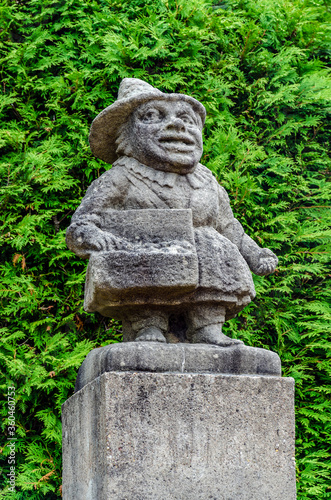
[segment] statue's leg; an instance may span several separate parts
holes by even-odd
[[[193,305],[187,313],[187,321],[189,330],[191,333],[192,343],[208,343],[226,347],[236,344],[242,344],[243,342],[239,340],[230,338],[222,333],[222,327],[225,321],[225,308],[221,306],[208,304],[201,304],[197,305]]]
[[[154,309],[145,307],[143,308],[128,312],[123,320],[123,340],[126,341],[130,340],[143,341],[166,342],[164,335],[167,331],[168,327],[168,313],[161,309]]]

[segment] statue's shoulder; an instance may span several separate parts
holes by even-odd
[[[206,181],[211,182],[216,186],[219,194],[220,199],[225,202],[229,202],[229,197],[227,191],[217,179],[214,173],[205,166],[201,164],[199,164],[196,170],[198,174],[206,180]]]
[[[212,171],[205,166],[199,163],[196,169],[196,171],[197,175],[198,175],[206,181],[210,183],[213,183],[215,186],[222,187],[219,183],[216,177]]]
[[[196,172],[198,173],[204,177],[207,178],[211,179],[212,177],[216,182],[216,178],[212,172],[205,166],[200,163],[197,165]]]
[[[98,179],[101,183],[119,181],[120,179],[124,179],[126,176],[126,170],[127,170],[126,166],[124,162],[122,163],[115,162],[112,167],[101,175]]]
[[[204,178],[204,179],[210,183],[212,183],[217,186],[221,187],[221,186],[215,175],[210,169],[203,165],[199,163],[197,167],[196,172],[199,176]]]
[[[113,187],[125,186],[127,183],[127,176],[125,170],[122,165],[118,165],[116,161],[110,169],[106,171],[96,179],[92,182],[88,189],[86,194],[89,195],[105,190],[109,190]]]

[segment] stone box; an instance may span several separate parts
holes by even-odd
[[[84,309],[91,312],[97,311],[107,316],[112,314],[112,306],[119,306],[123,303],[127,304],[145,303],[150,299],[158,296],[162,299],[193,291],[197,287],[198,281],[198,262],[193,235],[192,210],[163,209],[159,210],[147,209],[140,210],[110,211],[104,215],[103,230],[110,233],[119,240],[118,247],[109,251],[95,252],[91,254],[86,276]]]

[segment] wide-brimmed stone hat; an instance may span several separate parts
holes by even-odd
[[[202,125],[205,123],[206,111],[203,105],[195,99],[189,96],[182,94],[171,93],[171,94],[164,93],[144,81],[134,78],[124,78],[119,86],[118,98],[114,103],[106,108],[93,120],[90,131],[89,137],[89,141],[92,153],[97,157],[108,163],[112,163],[118,158],[115,141],[117,136],[119,127],[125,123],[128,119],[130,114],[141,104],[154,99],[176,101],[180,100],[189,103],[197,114],[201,117]]]

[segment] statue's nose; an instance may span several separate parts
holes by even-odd
[[[185,124],[183,120],[181,118],[177,117],[171,117],[168,122],[166,126],[167,129],[174,129],[178,131],[182,131],[185,130]]]

